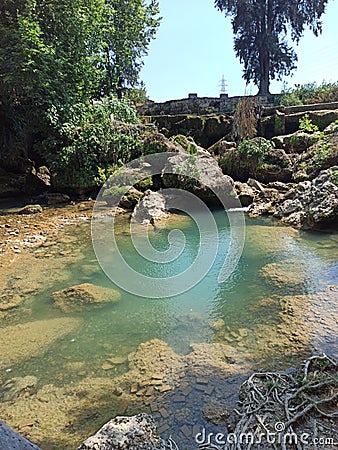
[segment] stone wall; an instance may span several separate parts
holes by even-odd
[[[163,115],[192,114],[202,115],[220,113],[233,113],[237,104],[244,96],[239,96],[229,97],[228,94],[221,94],[220,97],[200,97],[196,94],[189,94],[188,98],[167,101],[163,103],[157,103],[150,101],[145,105],[139,108],[140,115]],[[249,96],[252,100],[254,104],[266,107],[274,105],[274,99],[277,95],[271,95],[267,96]]]

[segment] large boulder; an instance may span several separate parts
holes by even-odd
[[[116,303],[120,298],[120,293],[114,289],[110,289],[88,283],[82,283],[84,284],[77,285],[55,292],[51,295],[54,305],[66,313],[77,311],[81,311],[85,308],[89,307],[101,307],[108,303]]]
[[[166,198],[159,192],[154,192],[149,190],[145,192],[145,193],[142,199],[136,206],[134,210],[131,218],[137,222],[146,224],[149,223],[154,224],[158,221],[168,218],[168,213],[166,209]]]
[[[216,142],[215,144],[208,148],[208,152],[218,161],[226,155],[229,151],[233,152],[236,148],[237,144],[236,143],[232,141],[228,141],[227,138],[223,138]]]
[[[226,148],[219,160],[223,173],[228,175],[234,179],[239,181],[244,182],[249,178],[254,178],[261,182],[266,183],[274,181],[289,182],[292,177],[292,162],[289,155],[281,148],[276,148],[270,143],[262,138],[255,138],[248,141],[248,145],[256,148],[255,153],[248,150],[247,153],[240,148],[232,147]],[[264,146],[270,149],[259,155],[259,148]]]
[[[320,136],[320,132],[313,133],[313,134],[302,131],[297,131],[291,134],[275,136],[271,139],[274,143],[276,147],[281,148],[287,153],[301,153],[305,151],[312,145],[317,142]]]
[[[247,184],[248,183],[235,182],[235,188],[239,199],[243,207],[247,207],[251,204],[252,204],[255,198],[259,193],[260,192]]]
[[[320,171],[338,165],[338,131],[334,131],[335,127],[331,127],[332,132],[322,135],[316,139],[315,143],[308,148],[307,151],[297,156],[294,162],[294,168],[295,172],[292,178],[296,181],[301,181],[314,178],[318,175]]]
[[[323,171],[313,180],[299,183],[296,187],[291,190],[290,194],[285,196],[276,209],[275,216],[280,218],[283,222],[293,226],[300,227],[306,229],[319,229],[336,224],[338,217],[338,167],[334,167]]]
[[[232,117],[226,114],[213,114],[204,116],[184,114],[177,114],[175,115],[163,115],[153,116],[151,120],[157,125],[158,129],[168,137],[179,135],[191,136],[198,144],[206,149],[231,132],[232,126]]]
[[[328,125],[338,119],[338,109],[313,110],[313,105],[308,105],[308,111],[305,106],[286,108],[284,112],[276,111],[271,115],[261,118],[259,129],[261,135],[267,138],[270,138],[279,134],[291,134],[299,130],[299,123],[306,113],[314,125],[318,127],[319,131],[323,131]]]
[[[162,179],[165,188],[175,188],[189,191],[207,203],[217,202],[217,195],[225,196],[230,200],[236,196],[233,179],[229,176],[223,174],[216,160],[209,155],[205,154],[197,157],[193,156],[188,157],[184,154],[179,154],[168,157]]]
[[[79,446],[77,450],[112,450],[116,449],[123,450],[164,450],[167,448],[165,442],[158,436],[154,420],[145,413],[130,417],[121,416],[111,420],[107,423],[94,435],[90,437]]]

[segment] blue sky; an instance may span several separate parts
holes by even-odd
[[[242,68],[233,51],[233,37],[230,20],[215,8],[213,0],[159,0],[161,12],[163,19],[156,38],[150,45],[148,55],[144,59],[144,67],[141,73],[141,79],[145,82],[148,97],[156,101],[184,98],[190,93],[196,92],[200,96],[219,96],[219,84],[223,74],[227,81],[227,90],[230,95],[256,94],[257,90],[256,86],[245,86],[245,82],[242,78]],[[323,34],[316,38],[311,31],[306,30],[296,50],[298,57],[297,69],[293,72],[293,76],[284,79],[291,88],[296,83],[305,83],[315,81],[320,84],[323,80],[330,81],[338,81],[338,1],[329,0],[326,12],[323,18]],[[282,82],[271,82],[271,93],[280,93]]]

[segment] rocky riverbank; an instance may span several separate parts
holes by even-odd
[[[242,449],[268,450],[276,448],[276,442],[284,449],[298,448],[300,442],[303,449],[310,449],[317,445],[324,450],[331,450],[336,443],[337,433],[335,422],[337,412],[335,406],[338,395],[337,386],[337,364],[335,360],[324,355],[309,357],[301,367],[284,372],[254,372],[242,384],[237,408],[231,409],[215,403],[204,414],[216,425],[211,433],[204,428],[183,426],[182,431],[191,441],[192,448],[216,448],[224,450],[237,449],[240,442]],[[80,444],[77,450],[111,450],[117,448],[124,450],[163,450],[182,449],[176,444],[177,436],[171,435],[165,439],[161,435],[166,426],[158,428],[150,414],[142,413],[134,416],[118,416],[106,423],[93,435]],[[0,445],[7,450],[39,450],[41,449],[0,422]],[[163,385],[164,374],[155,374],[151,378],[147,390],[157,387],[160,392],[167,392],[173,388],[171,384]],[[209,390],[207,379],[200,377],[195,380],[201,388],[201,392]],[[160,414],[166,419],[170,414],[162,406],[158,412],[153,409],[153,415]],[[25,428],[36,426],[31,422],[25,421]],[[186,407],[186,414],[190,414],[190,409]],[[131,390],[137,385],[133,383]]]
[[[302,289],[306,279],[304,260],[284,259],[279,262],[269,262],[258,271],[258,279],[272,289],[273,293],[248,306],[249,312],[261,319],[274,312],[275,322],[268,324],[259,319],[249,327],[245,324],[234,331],[221,319],[209,322],[213,343],[191,343],[189,354],[181,355],[161,339],[147,339],[125,357],[116,356],[109,343],[104,347],[105,357],[99,364],[64,358],[61,369],[67,376],[59,375],[52,384],[41,381],[33,370],[22,376],[11,376],[12,366],[47,353],[59,338],[74,342],[73,334],[84,325],[80,315],[83,308],[99,309],[108,303],[117,303],[120,296],[87,282],[93,272],[93,267],[83,264],[81,284],[72,284],[61,267],[73,264],[83,257],[76,238],[64,231],[91,219],[94,201],[73,202],[62,194],[49,194],[50,202],[62,201],[62,206],[28,202],[24,208],[12,210],[0,216],[0,256],[1,278],[0,311],[7,333],[0,338],[2,378],[0,413],[2,420],[46,450],[72,450],[112,417],[146,412],[154,417],[159,426],[159,435],[167,436],[172,429],[183,442],[192,441],[200,429],[196,424],[210,425],[210,421],[236,428],[231,413],[237,401],[239,386],[261,360],[267,365],[284,363],[269,360],[269,353],[287,355],[290,360],[309,357],[311,345],[336,329],[335,306],[337,291],[336,286],[327,286],[318,292],[303,294]],[[137,205],[134,214],[138,221],[156,225],[159,216],[167,220],[169,208],[160,193],[146,190],[157,186],[184,188],[213,205],[218,188],[226,192],[228,200],[236,194],[241,205],[249,208],[249,215],[270,215],[288,226],[304,229],[328,229],[336,226],[338,210],[337,165],[337,128],[335,123],[316,137],[310,133],[276,137],[262,159],[243,153],[239,157],[237,144],[223,139],[207,151],[182,135],[170,139],[158,133],[151,136],[152,145],[161,144],[161,151],[175,152],[167,162],[171,173],[147,181],[149,185],[124,196],[120,204],[130,211]],[[289,391],[301,389],[294,381],[278,374],[264,374],[264,386],[260,385],[261,375],[254,377],[254,390],[259,397],[272,396],[285,400]],[[68,287],[52,291],[49,301],[61,317],[42,320],[31,320],[31,305],[26,299],[52,288],[62,279]],[[275,226],[262,229],[261,240],[273,241],[273,253],[298,236],[299,230]],[[192,312],[177,319],[177,327],[200,328],[202,319]],[[328,430],[331,434],[330,421],[317,423],[315,416],[303,429]],[[187,155],[195,170],[193,183],[181,174]],[[282,392],[278,389],[264,390],[267,384],[281,382]],[[252,402],[244,399],[240,413],[245,415]],[[251,143],[260,149],[265,148],[266,140],[256,139]],[[155,434],[151,421],[144,417],[147,432]],[[332,314],[322,318],[320,306],[324,304]],[[83,444],[82,449],[91,448],[94,438]],[[286,418],[289,422],[295,416],[285,411]],[[255,408],[263,408],[262,403],[253,401]],[[328,364],[329,374],[333,375],[333,366]],[[168,445],[165,441],[157,440],[157,445]],[[259,420],[251,425],[264,427]],[[319,401],[329,398],[326,391]],[[248,389],[248,398],[252,400],[252,390]],[[116,420],[111,426],[123,423]],[[333,236],[330,246],[336,243]]]

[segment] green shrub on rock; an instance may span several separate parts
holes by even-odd
[[[318,126],[312,123],[312,120],[310,119],[308,114],[305,114],[304,116],[299,119],[299,129],[302,131],[309,133],[313,133],[317,131],[318,131]]]
[[[238,152],[247,158],[254,158],[262,162],[268,154],[271,149],[274,148],[274,144],[270,141],[260,137],[249,140],[245,139],[238,146]]]
[[[73,190],[80,191],[87,190],[94,187],[100,178],[105,177],[104,173],[109,167],[121,165],[129,161],[137,151],[139,144],[135,135],[128,124],[134,124],[138,122],[135,110],[125,100],[119,100],[112,95],[95,104],[91,103],[81,103],[59,107],[51,107],[48,117],[54,131],[43,143],[40,152],[47,161],[52,173],[52,181],[55,188],[62,190]]]

